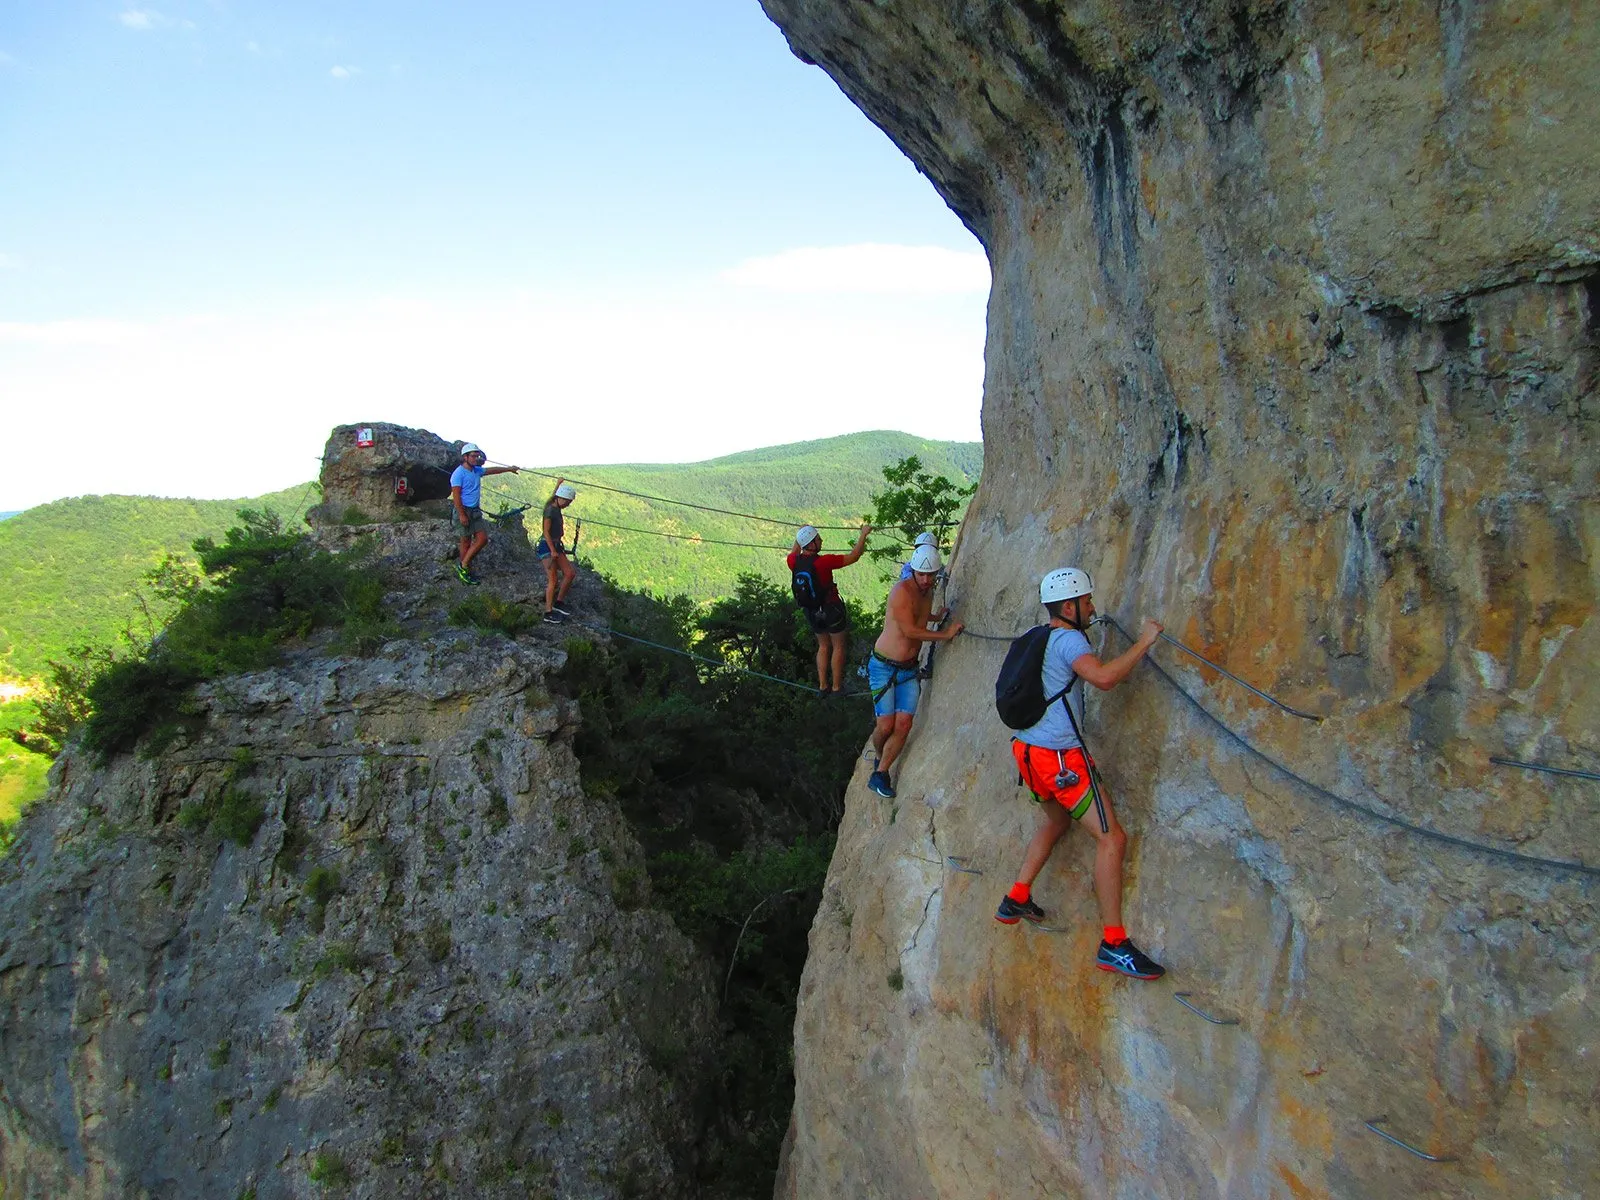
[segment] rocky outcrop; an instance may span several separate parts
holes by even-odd
[[[1004,928],[990,919],[1033,825],[989,697],[1002,646],[969,638],[943,651],[892,802],[853,787],[800,1001],[795,1118],[780,1196],[1581,1196],[1600,1175],[1594,1083],[1596,880],[1416,836],[1298,785],[1219,729],[1214,718],[1328,793],[1496,849],[1554,860],[1600,862],[1594,783],[1493,765],[1491,755],[1600,769],[1596,352],[1600,350],[1600,142],[1583,110],[1600,57],[1600,24],[1569,4],[895,3],[763,0],[801,57],[818,63],[914,160],[987,247],[993,272],[984,400],[984,477],[954,559],[949,595],[972,629],[1007,635],[1035,621],[1038,575],[1071,562],[1094,573],[1099,606],[1131,627],[1141,615],[1324,722],[1292,718],[1163,647],[1154,655],[1205,713],[1149,668],[1091,705],[1089,734],[1131,835],[1129,925],[1173,972],[1153,986],[1087,970],[1097,936],[1085,837],[1063,843],[1036,890],[1064,933]],[[1452,1163],[1424,1163],[1366,1129],[1380,1115],[1397,1135]],[[1173,991],[1239,1025],[1210,1025],[1174,1001]]]
[[[382,422],[335,427],[324,449],[320,481],[323,491],[321,503],[307,515],[310,524],[341,522],[358,524],[405,519],[427,512],[445,516],[445,506],[436,503],[450,498],[450,474],[460,463],[461,441],[447,442],[430,432]]]
[[[570,744],[580,715],[555,678],[567,654],[551,625],[519,640],[447,624],[442,612],[465,593],[437,560],[442,528],[404,523],[365,530],[329,527],[330,542],[365,535],[411,634],[362,659],[315,643],[295,649],[279,667],[202,686],[175,745],[99,766],[70,751],[0,869],[0,1186],[5,1197],[304,1196],[675,1196],[692,1194],[698,1101],[716,1033],[716,999],[706,960],[651,903],[641,849],[612,800],[585,795]],[[485,591],[507,605],[535,589],[510,548]],[[219,835],[245,826],[244,845]]]

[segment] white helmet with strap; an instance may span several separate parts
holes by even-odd
[[[935,534],[931,532],[923,532],[917,536],[914,542],[914,546],[933,546],[937,547],[938,542]]]
[[[1056,569],[1044,576],[1040,584],[1040,603],[1046,604],[1073,599],[1091,594],[1093,590],[1093,583],[1087,572],[1075,567]]]
[[[808,524],[803,526],[797,531],[795,539],[797,545],[804,549],[820,536],[818,531],[815,527]]]
[[[575,488],[571,485],[566,483],[562,483],[555,489],[554,494],[557,498],[571,500],[575,498],[576,494]]]
[[[920,545],[913,551],[908,564],[912,572],[922,574],[937,574],[943,566],[937,547],[932,545]]]

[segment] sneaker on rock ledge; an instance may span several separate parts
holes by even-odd
[[[886,798],[895,798],[896,792],[886,771],[879,770],[871,773],[867,785],[869,789],[877,794]]]
[[[1151,980],[1159,978],[1165,974],[1165,969],[1142,953],[1130,940],[1125,939],[1114,945],[1101,941],[1095,964],[1102,970],[1116,972],[1136,979]]]
[[[1047,914],[1032,900],[1018,901],[1007,895],[1000,903],[995,919],[1001,923],[1011,925],[1022,919],[1035,923],[1043,922]]]

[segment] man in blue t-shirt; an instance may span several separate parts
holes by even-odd
[[[454,519],[459,528],[459,559],[456,572],[462,583],[476,586],[481,580],[469,570],[473,560],[488,541],[487,524],[481,513],[481,481],[484,476],[505,473],[519,473],[517,466],[486,468],[486,455],[475,443],[463,443],[460,453],[461,463],[452,473],[450,480]]]
[[[1062,568],[1043,577],[1039,595],[1050,616],[1050,632],[1042,667],[1042,695],[1051,700],[1039,721],[1012,737],[1012,751],[1019,772],[1037,802],[1043,805],[1046,822],[1031,839],[1017,881],[1001,902],[995,918],[1003,924],[1043,920],[1046,914],[1031,899],[1031,886],[1063,834],[1093,809],[1093,817],[1083,824],[1096,841],[1094,884],[1104,929],[1096,964],[1101,969],[1141,979],[1159,979],[1165,969],[1143,954],[1128,938],[1121,916],[1122,872],[1127,840],[1080,738],[1083,680],[1107,691],[1124,681],[1160,635],[1163,626],[1147,619],[1134,646],[1105,664],[1094,653],[1085,632],[1095,615],[1090,576],[1078,568]]]

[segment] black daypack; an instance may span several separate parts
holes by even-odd
[[[816,555],[803,554],[798,556],[792,569],[791,589],[796,604],[803,610],[815,610],[821,608],[827,602],[815,570]]]
[[[1043,664],[1052,629],[1049,624],[1035,627],[1013,640],[998,675],[995,687],[996,709],[1003,722],[1011,729],[1027,729],[1038,723],[1051,703],[1063,699],[1075,681],[1075,676],[1070,676],[1067,688],[1048,698],[1044,696],[1042,674]]]

